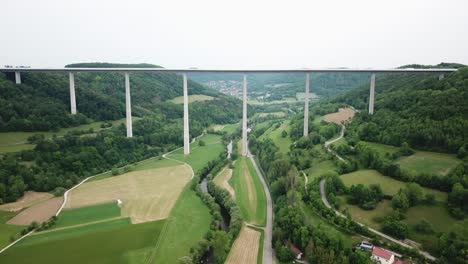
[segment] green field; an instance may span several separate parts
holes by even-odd
[[[375,150],[383,157],[388,156],[386,155],[391,155],[399,151],[399,148],[397,147],[392,146],[383,144],[370,142],[366,142],[371,148]]]
[[[391,206],[391,201],[387,200],[383,200],[382,202],[378,203],[377,207],[372,210],[364,210],[355,205],[346,205],[353,219],[363,224],[367,225],[376,229],[380,229],[380,223],[375,218],[382,218],[390,214],[393,210]]]
[[[38,264],[61,263],[143,263],[149,248],[153,246],[160,233],[165,222],[164,220],[134,225],[130,224],[130,220],[126,218],[117,220],[79,227],[75,228],[53,231],[46,234],[39,234],[28,237],[0,255],[0,263],[34,263]]]
[[[336,167],[332,160],[325,160],[311,166],[309,169],[305,170],[306,175],[307,174],[309,182],[316,178],[328,173],[333,173],[337,171],[335,169]]]
[[[234,189],[236,193],[236,201],[240,208],[243,218],[247,222],[260,226],[264,226],[266,221],[266,199],[264,191],[258,176],[249,158],[241,157],[236,162],[231,181],[233,182]]]
[[[273,140],[276,146],[278,146],[281,153],[287,154],[289,151],[290,146],[292,142],[291,138],[289,137],[290,129],[289,120],[283,121],[280,127],[275,129],[275,127],[274,126],[268,129],[260,138],[260,140],[267,138],[267,137]],[[283,131],[286,131],[289,135],[285,137],[280,136]]]
[[[220,131],[224,131],[228,133],[229,134],[231,134],[235,132],[240,126],[240,124],[238,123],[234,124],[230,124],[224,125],[224,128]]]
[[[25,228],[23,226],[11,225],[5,223],[16,215],[16,213],[3,211],[0,211],[0,249],[1,249],[11,243],[10,238],[11,237],[13,236],[18,237],[21,231],[21,230]]]
[[[434,173],[445,176],[462,161],[458,159],[454,155],[432,152],[425,152],[419,151],[414,154],[410,156],[400,158],[397,161],[401,168],[418,174],[423,173]]]
[[[401,189],[405,189],[406,183],[396,180],[390,177],[385,176],[374,170],[359,170],[355,172],[342,175],[341,178],[346,186],[350,187],[352,185],[362,184],[365,185],[376,184],[380,184],[384,194],[393,195],[397,193]],[[435,196],[437,201],[444,202],[447,200],[447,194],[443,192],[423,187],[424,193],[433,193]]]
[[[69,132],[77,130],[86,130],[92,129],[95,131],[101,130],[101,125],[105,122],[95,122],[91,123],[73,127],[60,129],[59,131],[53,132],[0,132],[0,153],[17,152],[23,150],[33,149],[36,145],[27,144],[27,139],[31,136],[37,134],[42,134],[46,137],[51,137],[54,135],[63,136]],[[117,126],[122,123],[125,123],[125,119],[118,119],[120,120],[111,121],[113,127]],[[133,121],[138,119],[136,116]]]
[[[75,209],[63,210],[60,214],[58,220],[56,224],[53,228],[60,228],[70,226],[78,225],[111,218],[120,217],[121,215],[120,208],[115,201],[111,203],[108,203],[99,205],[84,207]]]
[[[202,137],[190,145],[191,154],[186,157],[183,153],[183,149],[179,149],[167,156],[187,163],[193,168],[195,174],[208,164],[207,163],[215,159],[223,152],[224,148],[223,144],[221,142],[221,136],[212,134],[207,134]],[[198,146],[198,141],[202,140],[207,144],[204,146]]]
[[[204,236],[206,232],[208,232],[211,220],[211,216],[209,210],[196,194],[196,193],[187,186],[182,193],[173,209],[172,209],[170,217],[167,219],[168,223],[156,249],[153,248],[153,261],[150,263],[177,263],[180,258],[184,256],[188,256],[190,248],[196,245]]]
[[[189,95],[188,98],[188,102],[191,103],[199,101],[207,101],[215,99],[213,98],[215,97],[204,95]],[[175,104],[183,104],[183,96],[178,96],[180,97],[176,97],[169,101]]]

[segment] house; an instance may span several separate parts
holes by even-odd
[[[394,254],[384,249],[377,247],[373,247],[372,252],[371,260],[375,263],[384,264],[394,264],[395,260],[395,258]]]
[[[301,260],[303,253],[295,246],[291,243],[289,241],[288,245],[289,249],[290,249],[294,256],[297,260]]]

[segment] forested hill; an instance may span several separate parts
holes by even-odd
[[[375,100],[375,110],[372,116],[367,114],[369,91],[369,85],[366,84],[334,100],[338,102],[343,102],[362,110],[350,125],[348,132],[350,138],[377,142],[398,146],[405,142],[416,148],[454,153],[466,151],[468,144],[468,68],[452,64],[441,64],[434,67],[444,67],[448,68],[459,67],[457,72],[450,74],[446,74],[444,79],[439,80],[437,74],[393,74],[377,75],[376,79]],[[405,67],[417,68],[434,66],[409,65]]]
[[[0,73],[0,131],[47,131],[65,127],[74,126],[86,122],[87,117],[94,120],[113,120],[125,117],[125,95],[124,76],[120,73],[96,73],[83,72],[75,74],[75,80],[77,109],[80,114],[75,116],[70,115],[69,86],[68,73],[22,73],[22,85],[16,85],[11,81],[11,77]],[[182,108],[166,102],[168,100],[182,95],[182,76],[171,73],[131,73],[130,78],[133,111],[133,115],[141,116],[147,113],[159,113],[165,115],[177,115]],[[161,67],[156,65],[146,64],[81,63],[68,65],[65,67],[104,67],[108,68],[125,67]],[[189,81],[189,94],[203,94],[220,98],[220,94],[195,82]]]

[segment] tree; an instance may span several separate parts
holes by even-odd
[[[415,230],[420,233],[429,234],[434,232],[432,225],[432,224],[425,219],[421,219],[415,226]]]
[[[408,199],[409,204],[410,206],[414,206],[418,204],[421,200],[422,201],[423,194],[423,190],[421,186],[419,184],[415,183],[410,183],[406,186],[405,191],[405,193]]]
[[[392,201],[392,208],[396,210],[400,210],[404,212],[409,208],[409,202],[404,192],[400,191],[400,192],[393,196]]]
[[[198,145],[198,146],[202,147],[206,145],[205,141],[201,140],[199,140]]]
[[[213,253],[216,258],[218,260],[218,264],[224,261],[227,255],[227,252],[229,239],[225,231],[217,231],[215,232],[213,237],[211,241],[211,245],[213,249]]]
[[[281,133],[281,136],[282,138],[286,138],[288,134],[287,131],[283,130]]]

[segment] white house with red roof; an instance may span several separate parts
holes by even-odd
[[[393,253],[381,248],[373,246],[371,260],[376,263],[383,264],[394,264],[395,262],[395,256]]]

